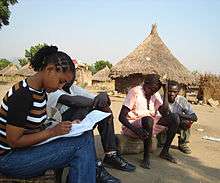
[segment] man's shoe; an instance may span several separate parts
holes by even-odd
[[[159,157],[163,159],[167,160],[173,163],[177,164],[177,159],[172,156],[172,155],[167,152],[168,153],[160,153]]]
[[[192,151],[191,150],[187,144],[179,144],[178,147],[178,149],[182,152],[186,154],[191,154]]]
[[[121,155],[118,155],[118,153],[114,153],[116,154],[109,155],[105,155],[103,162],[105,166],[112,168],[118,169],[124,171],[131,172],[135,170],[137,168],[133,165],[132,165],[125,160],[123,159]]]
[[[122,182],[118,179],[114,177],[110,174],[107,171],[104,167],[101,161],[98,160],[96,163],[96,183],[120,183]]]
[[[134,171],[136,168],[136,166],[130,163],[125,159],[122,157],[124,156],[120,155],[122,154],[117,151],[117,153],[118,157],[119,157],[130,166],[133,167]]]

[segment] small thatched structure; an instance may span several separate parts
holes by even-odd
[[[24,77],[28,77],[34,75],[36,73],[30,66],[30,64],[27,64],[21,68],[17,71],[16,75]]]
[[[106,67],[99,71],[95,74],[93,75],[92,79],[92,83],[94,84],[98,82],[98,83],[101,82],[110,82],[111,80],[110,76],[109,78],[110,70],[107,65]]]
[[[15,75],[18,70],[18,67],[16,65],[12,64],[9,65],[5,68],[0,71],[0,80],[6,82],[13,82],[18,80],[18,79]]]
[[[92,72],[89,70],[88,65],[84,64],[79,64],[78,62],[76,69],[76,83],[84,87],[87,86],[91,86],[92,84]]]
[[[117,91],[122,92],[126,92],[129,86],[141,84],[139,83],[143,81],[145,75],[151,73],[156,73],[162,76],[166,74],[169,79],[175,80],[183,84],[191,84],[193,80],[193,76],[191,74],[172,54],[160,37],[157,32],[157,27],[154,23],[150,35],[133,51],[126,57],[119,62],[112,68],[111,73],[111,78],[115,79],[115,87]]]
[[[0,76],[14,76],[15,74],[18,70],[17,66],[13,64],[8,65],[6,68],[5,68],[0,71]]]
[[[114,81],[109,77],[110,71],[110,70],[107,65],[106,67],[99,71],[95,74],[93,76],[92,80],[92,84],[95,88],[99,89],[108,90],[114,90]]]

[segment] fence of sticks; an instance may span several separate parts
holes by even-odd
[[[199,87],[198,99],[201,100],[203,100],[204,103],[207,103],[207,100],[211,98],[215,100],[216,100],[220,101],[220,77],[219,75],[211,74],[205,74],[200,76]]]

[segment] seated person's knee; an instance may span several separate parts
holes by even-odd
[[[152,117],[148,116],[146,116],[142,118],[142,124],[143,128],[153,128],[154,121]]]
[[[173,125],[178,126],[180,125],[180,119],[178,114],[176,113],[171,113],[170,115],[172,122]]]

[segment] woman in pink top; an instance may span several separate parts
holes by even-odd
[[[160,157],[169,161],[176,163],[176,159],[172,157],[169,153],[169,148],[172,142],[179,125],[179,122],[175,115],[169,112],[167,92],[167,84],[163,84],[164,94],[164,100],[162,100],[160,95],[157,91],[161,88],[162,84],[160,80],[160,76],[156,74],[148,74],[146,77],[142,86],[137,86],[131,89],[128,93],[126,97],[119,116],[119,120],[123,125],[122,129],[122,133],[130,137],[143,139],[144,145],[144,157],[141,166],[144,168],[150,168],[149,153],[149,148],[152,140],[152,136],[155,136],[159,133],[165,129],[167,129],[168,136],[165,144],[160,154]]]

